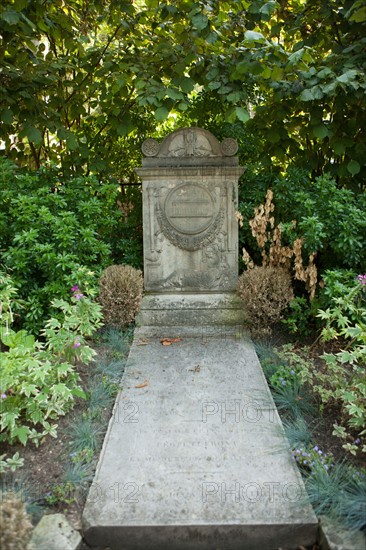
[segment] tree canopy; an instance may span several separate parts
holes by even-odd
[[[130,146],[155,133],[157,125],[172,121],[177,125],[198,120],[209,126],[213,120],[239,124],[242,129],[257,136],[256,153],[262,164],[282,167],[293,163],[316,176],[329,171],[340,183],[359,189],[364,186],[366,171],[366,104],[365,100],[366,80],[366,10],[363,0],[245,0],[233,2],[139,0],[135,1],[59,0],[4,0],[0,17],[1,53],[1,135],[4,153],[19,164],[37,168],[49,160],[70,173],[101,173],[121,176],[129,162]],[[197,103],[202,111],[197,116]]]

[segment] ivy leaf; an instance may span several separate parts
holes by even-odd
[[[361,168],[360,164],[356,161],[355,160],[351,160],[347,165],[347,168],[348,172],[352,174],[352,176],[356,175],[360,172]]]

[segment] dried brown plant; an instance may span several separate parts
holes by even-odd
[[[275,225],[273,213],[275,208],[273,202],[273,191],[269,189],[266,195],[266,199],[265,203],[254,209],[255,213],[254,218],[249,221],[253,237],[255,238],[261,251],[262,259],[262,266],[282,267],[290,271],[292,268],[294,278],[305,283],[310,299],[314,298],[317,285],[317,269],[315,263],[316,252],[309,255],[308,267],[304,267],[302,252],[304,238],[299,238],[294,241],[293,246],[286,246],[282,244],[282,229],[281,224]],[[243,261],[248,269],[253,269],[255,265],[247,251],[243,247]],[[292,225],[296,225],[295,219]]]
[[[106,268],[101,275],[99,283],[100,290],[99,297],[99,301],[102,306],[105,323],[112,326],[121,327],[125,326],[133,322],[140,308],[143,290],[143,280],[141,271],[127,265],[113,265]]]
[[[0,546],[1,550],[23,550],[27,547],[33,527],[27,514],[25,505],[20,496],[12,492],[4,492],[1,498],[0,513]]]
[[[238,283],[238,293],[242,300],[250,323],[252,328],[252,332],[256,335],[262,335],[271,333],[271,326],[280,320],[282,312],[293,298],[293,292],[291,278],[289,271],[285,268],[277,266],[257,266],[244,272],[240,277]]]

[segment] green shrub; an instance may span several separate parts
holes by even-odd
[[[333,467],[327,469],[323,467],[315,468],[306,478],[305,483],[308,496],[316,514],[318,515],[325,514],[337,524],[351,530],[358,530],[366,527],[366,469],[362,469],[358,470],[353,466],[344,462],[335,464]]]
[[[112,265],[105,269],[102,274],[99,283],[100,287],[99,300],[102,306],[105,323],[112,326],[119,327],[123,327],[133,322],[140,308],[143,290],[143,283],[142,272],[130,266],[124,265]]]
[[[19,296],[24,302],[25,309],[21,319],[24,328],[36,334],[43,325],[43,319],[55,314],[50,304],[53,299],[66,297],[72,284],[96,288],[101,270],[115,259],[141,265],[141,223],[139,218],[140,208],[135,209],[133,199],[141,200],[140,193],[127,198],[123,196],[117,183],[104,183],[91,176],[66,180],[60,177],[55,169],[44,169],[34,173],[21,172],[10,162],[0,158],[0,261],[11,274],[15,285],[19,290]]]
[[[73,365],[77,359],[89,363],[92,359],[95,352],[85,344],[85,336],[90,336],[101,324],[101,314],[99,304],[94,303],[79,291],[75,285],[70,303],[63,300],[54,300],[53,307],[61,312],[59,318],[49,319],[43,332],[45,342],[36,341],[33,335],[28,334],[25,330],[13,331],[6,322],[0,323],[0,340],[7,350],[0,353],[0,424],[1,430],[0,441],[7,441],[11,443],[18,441],[25,445],[30,438],[37,446],[48,433],[55,437],[57,427],[54,423],[60,415],[64,415],[74,404],[75,397],[84,397],[84,393],[79,384],[80,378]],[[0,305],[3,303],[0,287]],[[11,303],[6,307],[11,311]]]
[[[255,333],[259,334],[271,330],[271,326],[281,319],[282,312],[286,308],[293,297],[291,278],[287,270],[279,267],[265,266],[257,266],[244,272],[239,278],[237,290],[239,295],[243,302],[246,313]]]
[[[324,405],[330,402],[336,402],[341,406],[342,416],[334,426],[334,434],[345,440],[344,448],[355,455],[360,448],[357,443],[363,443],[361,450],[366,453],[366,378],[365,374],[366,360],[366,275],[359,275],[352,287],[345,295],[335,296],[331,301],[331,306],[325,310],[319,310],[319,316],[325,323],[322,333],[322,338],[326,341],[341,338],[347,342],[347,346],[342,350],[336,353],[327,353],[322,356],[326,364],[326,369],[320,372],[310,371],[314,391],[318,393]]]

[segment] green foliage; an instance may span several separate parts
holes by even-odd
[[[309,499],[317,515],[325,514],[333,520],[337,525],[341,525],[351,530],[358,530],[365,527],[366,507],[366,473],[365,469],[358,470],[354,467],[344,462],[337,464],[333,467],[327,470],[324,468],[317,468],[306,479],[306,488]]]
[[[245,2],[179,2],[90,2],[85,6],[74,0],[67,7],[61,2],[30,3],[5,1],[0,19],[2,72],[1,112],[2,132],[7,154],[21,162],[38,167],[48,158],[61,165],[65,171],[121,174],[120,167],[129,170],[129,153],[142,136],[153,133],[156,122],[165,123],[171,113],[178,122],[181,114],[188,120],[192,105],[192,121],[198,118],[197,105],[202,98],[207,114],[206,120],[245,124],[259,139],[256,154],[261,164],[281,166],[285,163],[293,162],[316,175],[329,172],[347,186],[362,187],[365,176],[365,108],[363,99],[366,87],[363,56],[365,41],[365,22],[360,0],[342,0],[325,4],[320,0],[279,3],[256,0]]]
[[[282,321],[283,324],[287,326],[288,330],[292,333],[301,336],[310,336],[314,330],[314,320],[317,310],[317,300],[309,301],[308,297],[302,296],[296,296],[290,303],[286,312],[285,317]]]
[[[305,235],[304,248],[308,253],[318,251],[318,262],[321,269],[338,267],[351,268],[355,270],[361,269],[366,260],[364,243],[366,238],[366,221],[364,213],[366,209],[366,195],[357,193],[344,187],[340,188],[335,179],[326,174],[314,179],[307,176],[306,172],[291,168],[284,177],[278,177],[274,183],[273,188],[276,198],[276,214],[282,223],[297,220],[297,226],[293,230],[294,235]]]
[[[52,489],[52,491],[47,494],[45,498],[46,502],[51,505],[62,504],[66,504],[68,505],[76,501],[75,490],[75,485],[70,481],[64,483],[55,485]]]
[[[9,161],[0,161],[0,187],[1,191],[0,210],[0,261],[12,274],[12,278],[24,305],[23,322],[26,329],[34,333],[38,332],[45,318],[56,313],[49,305],[54,298],[65,298],[73,284],[80,284],[90,292],[95,292],[101,269],[110,262],[113,254],[122,261],[128,260],[140,263],[141,236],[136,228],[124,255],[125,236],[139,223],[136,217],[139,209],[130,204],[131,216],[122,212],[124,200],[115,183],[100,183],[93,177],[75,178],[71,181],[63,180],[55,170],[44,170],[34,174],[20,173]]]
[[[38,445],[48,433],[56,438],[56,429],[55,420],[72,408],[76,397],[84,397],[84,393],[79,384],[80,380],[73,364],[76,360],[91,362],[94,352],[85,343],[85,336],[90,336],[101,324],[100,306],[82,294],[74,287],[74,294],[69,305],[66,301],[55,301],[53,306],[61,310],[59,319],[52,318],[48,321],[44,330],[45,342],[37,341],[24,330],[16,332],[5,325],[0,326],[0,339],[9,350],[1,352],[0,403],[0,419],[1,431],[0,440],[12,443],[19,441],[25,446],[29,439]]]
[[[102,435],[104,431],[90,415],[86,415],[79,419],[75,419],[70,425],[69,427],[73,449],[77,452],[85,451],[85,449],[89,449],[94,452],[99,448]]]
[[[342,446],[355,455],[359,448],[354,444],[355,437],[351,434],[356,434],[358,442],[366,436],[366,379],[365,375],[366,357],[366,279],[365,275],[360,275],[351,288],[345,295],[335,296],[331,301],[331,306],[326,310],[319,310],[319,316],[326,324],[322,332],[323,340],[329,340],[343,338],[348,344],[346,348],[336,353],[328,353],[323,355],[326,365],[325,371],[319,373],[311,372],[314,390],[320,395],[323,404],[333,401],[340,403],[343,413],[339,423],[334,425],[334,434],[348,441]],[[366,453],[366,444],[364,444],[362,450]]]
[[[273,392],[273,398],[278,409],[284,411],[290,419],[295,419],[299,416],[309,415],[310,416],[314,414],[316,410],[308,390],[298,379],[294,379],[291,384],[287,384],[277,388]]]
[[[280,365],[276,370],[274,374],[271,376],[269,381],[272,388],[275,389],[281,389],[285,386],[292,385],[300,381],[300,367],[293,367],[286,365]]]
[[[301,470],[311,473],[323,468],[326,470],[334,466],[334,458],[332,454],[328,454],[322,451],[318,446],[307,445],[307,446],[297,448],[292,450],[292,454]]]
[[[24,459],[19,456],[19,452],[16,452],[12,457],[8,458],[7,459],[5,454],[4,454],[0,456],[0,474],[2,474],[10,470],[11,472],[15,472],[16,470],[24,465]]]
[[[292,421],[284,420],[283,425],[285,433],[290,445],[290,448],[294,450],[299,447],[308,446],[311,442],[312,438],[312,434],[305,419],[301,416],[300,416]]]

